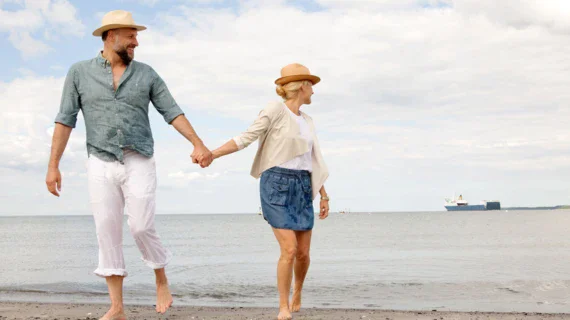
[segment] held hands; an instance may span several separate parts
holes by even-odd
[[[58,197],[59,197],[59,192],[61,192],[61,188],[62,180],[61,174],[58,168],[56,167],[57,168],[50,167],[48,170],[46,178],[46,185],[49,192]]]
[[[205,145],[201,144],[194,147],[194,151],[191,155],[192,162],[198,164],[203,168],[207,167],[211,164],[213,160],[213,156],[211,151],[205,146]]]

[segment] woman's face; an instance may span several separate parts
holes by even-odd
[[[312,86],[313,87],[312,83],[309,82],[308,84],[304,84],[301,88],[300,92],[303,104],[311,104],[311,98],[314,93]]]

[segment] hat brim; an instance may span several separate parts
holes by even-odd
[[[290,82],[306,80],[311,81],[314,85],[320,82],[321,79],[317,76],[313,75],[291,75],[293,76],[289,76],[278,78],[280,79],[275,80],[275,84],[279,85],[283,85],[288,83]]]
[[[137,25],[114,24],[113,24],[109,24],[101,27],[92,32],[93,36],[98,36],[96,37],[102,36],[102,34],[106,31],[114,29],[125,28],[132,28],[137,30],[138,31],[142,31],[147,29],[145,26]]]

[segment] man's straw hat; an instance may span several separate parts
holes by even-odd
[[[139,31],[145,30],[146,28],[145,26],[137,25],[134,21],[131,13],[123,10],[117,10],[106,13],[103,17],[102,20],[102,26],[97,29],[93,32],[93,36],[102,36],[103,32],[113,29],[124,28],[133,28]]]

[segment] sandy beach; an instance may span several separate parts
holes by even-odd
[[[404,320],[419,319],[439,320],[452,319],[456,320],[471,319],[485,320],[498,319],[510,320],[521,319],[570,319],[570,314],[513,313],[448,312],[444,311],[399,311],[354,309],[326,309],[308,308],[294,315],[294,319],[318,320],[345,320],[360,319],[385,320],[400,319]],[[211,307],[187,306],[179,307],[173,307],[164,315],[158,315],[151,306],[128,305],[126,312],[130,319],[248,319],[276,319],[276,313],[277,309],[273,308]],[[12,302],[0,302],[0,320],[17,319],[32,319],[97,320],[106,310],[107,305],[99,304],[72,304]]]

